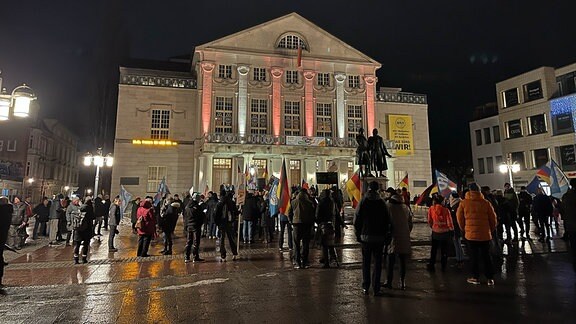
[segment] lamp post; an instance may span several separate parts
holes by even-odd
[[[511,188],[514,188],[513,173],[518,173],[516,172],[520,171],[520,166],[517,162],[513,162],[511,156],[512,155],[508,155],[506,159],[506,162],[502,163],[499,167],[500,172],[504,174],[508,172],[509,180]]]
[[[36,99],[36,97],[32,89],[25,84],[19,86],[9,93],[6,88],[2,88],[2,79],[0,76],[0,121],[4,121],[9,120],[12,116],[22,118],[28,117],[30,113],[30,106],[32,101]]]
[[[113,167],[113,158],[111,154],[107,154],[107,155],[103,157],[102,148],[97,148],[97,154],[95,155],[88,153],[84,157],[84,165],[87,166],[93,165],[96,166],[96,171],[94,189],[94,195],[98,195],[99,176],[100,168],[105,166],[109,167]]]

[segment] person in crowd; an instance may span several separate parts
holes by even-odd
[[[112,201],[111,203],[110,196],[108,195],[104,195],[103,201],[102,201],[104,206],[103,206],[105,213],[103,217],[103,226],[104,230],[108,230],[109,215],[109,211],[111,207]]]
[[[550,197],[553,206],[553,210],[552,214],[550,218],[550,225],[551,227],[553,222],[555,224],[554,226],[556,230],[557,233],[559,229],[560,209],[561,200],[553,196]]]
[[[13,211],[11,219],[11,224],[9,232],[9,237],[8,244],[18,250],[23,247],[22,240],[22,232],[25,231],[28,222],[26,214],[26,204],[19,199],[21,198],[15,195],[13,202]]]
[[[279,237],[279,251],[283,253],[284,247],[284,233],[287,232],[288,246],[290,251],[294,250],[293,249],[293,240],[292,225],[289,220],[288,216],[283,214],[279,213],[280,228]]]
[[[519,199],[514,189],[509,183],[505,183],[503,195],[507,203],[508,223],[506,227],[508,241],[512,240],[513,241],[518,241],[518,229],[516,225],[518,221],[518,215]],[[510,228],[514,233],[514,238],[511,237]],[[520,222],[521,229],[523,227]]]
[[[3,281],[2,282],[4,271],[5,263],[3,253],[5,246],[7,242],[9,232],[11,227],[11,223],[13,212],[13,205],[11,205],[8,198],[2,195],[0,198],[0,289],[4,288]]]
[[[538,188],[538,192],[533,201],[533,208],[534,216],[537,218],[539,230],[539,242],[549,241],[551,237],[551,231],[550,227],[549,220],[552,215],[553,211],[553,206],[550,197],[546,194],[542,188]]]
[[[520,191],[518,195],[518,202],[519,200],[518,209],[518,223],[520,227],[520,236],[526,238],[530,241],[530,215],[532,203],[533,200],[531,195],[527,191],[525,186],[521,186]]]
[[[211,191],[207,193],[206,209],[207,225],[208,231],[208,235],[207,233],[209,239],[216,239],[217,229],[215,218],[216,207],[218,203],[218,197],[216,193]]]
[[[184,198],[183,203],[181,206],[183,210],[184,209],[185,210],[185,207],[189,205],[192,199],[192,195],[189,193],[187,193]],[[186,215],[185,211],[183,213],[182,211],[183,227],[183,233],[184,237],[187,237],[187,233],[186,222]]]
[[[66,246],[70,245],[70,238],[74,243],[73,233],[74,235],[74,225],[73,221],[80,215],[80,197],[73,197],[71,201],[68,205],[65,212],[67,232],[67,237]],[[91,229],[91,224],[90,227]]]
[[[109,226],[109,233],[108,244],[109,252],[117,252],[118,250],[114,245],[114,240],[115,236],[119,233],[118,228],[120,224],[121,218],[122,217],[121,212],[121,200],[119,196],[116,196],[113,201],[110,207],[108,215],[109,220],[108,224]]]
[[[381,295],[380,287],[381,283],[380,281],[382,269],[382,260],[384,244],[390,235],[390,217],[386,203],[381,197],[378,191],[380,185],[375,181],[369,182],[369,190],[360,202],[356,210],[354,221],[355,234],[358,242],[362,243],[362,272],[363,276],[362,285],[363,293],[367,295],[372,284],[375,297]],[[371,277],[371,262],[374,258],[374,269]]]
[[[188,207],[186,206],[185,210],[187,222],[186,227],[188,232],[186,248],[185,249],[185,261],[186,263],[190,262],[190,257],[191,251],[193,256],[193,262],[201,262],[205,260],[200,257],[200,247],[202,227],[205,221],[204,207],[202,203],[202,199],[200,194],[197,193],[193,195]]]
[[[35,215],[36,219],[33,231],[32,238],[34,240],[38,239],[39,232],[44,236],[46,235],[46,226],[49,219],[50,210],[50,206],[48,198],[44,197],[41,203],[36,206],[33,210],[33,214]]]
[[[94,234],[98,236],[99,238],[101,235],[101,229],[103,224],[103,220],[104,216],[108,214],[108,209],[105,208],[104,202],[102,194],[98,194],[93,203],[94,205],[95,217],[94,228]]]
[[[332,260],[338,266],[336,251],[334,246],[335,242],[335,225],[337,224],[336,217],[340,217],[334,206],[334,202],[331,197],[330,189],[326,189],[321,192],[315,214],[315,220],[319,227],[319,230],[321,234],[322,254],[321,264],[323,262],[323,268],[329,268]]]
[[[137,234],[137,232],[135,226],[135,225],[137,221],[137,212],[141,201],[141,197],[136,197],[135,199],[130,202],[131,212],[131,221],[133,234]]]
[[[227,236],[233,256],[233,260],[236,260],[238,254],[237,245],[234,239],[234,230],[233,225],[237,217],[238,211],[233,200],[234,192],[232,191],[222,191],[220,195],[220,200],[216,207],[215,218],[220,234],[220,249],[221,261],[225,263],[227,252],[225,246],[225,240]]]
[[[243,243],[246,244],[253,243],[253,235],[254,221],[258,218],[257,214],[260,213],[260,209],[258,205],[258,198],[254,194],[253,190],[249,190],[246,196],[244,204],[242,208],[243,230],[242,236],[243,238]]]
[[[509,210],[510,209],[509,202],[504,198],[503,191],[499,189],[495,190],[494,198],[497,203],[495,210],[497,217],[498,226],[497,227],[497,233],[499,240],[505,243],[511,243],[511,229],[510,231],[511,224],[511,220]],[[504,240],[504,232],[506,232],[506,240]]]
[[[161,252],[161,254],[166,255],[172,255],[173,251],[173,238],[176,226],[181,208],[181,201],[174,199],[168,199],[168,204],[162,218],[161,227],[163,234],[163,238],[164,248]]]
[[[449,198],[448,207],[450,211],[451,216],[454,229],[454,235],[453,239],[455,250],[455,255],[458,269],[460,269],[463,267],[464,257],[464,252],[462,246],[462,232],[459,227],[456,215],[457,210],[461,201],[461,199],[457,192],[453,192]],[[463,193],[464,197],[468,190],[466,189]]]
[[[335,184],[331,189],[331,198],[334,203],[334,207],[337,212],[341,215],[343,215],[344,200],[342,191]],[[343,217],[336,218],[337,223],[335,225],[335,238],[336,242],[341,242],[343,229],[345,225]]]
[[[576,273],[576,179],[572,178],[570,181],[570,188],[562,197],[562,201],[560,207],[560,213],[561,213],[565,231],[568,239],[571,253],[572,257],[573,269]]]
[[[57,211],[59,219],[58,225],[58,229],[60,240],[65,241],[66,246],[69,246],[72,234],[68,230],[66,215],[66,210],[69,204],[69,201],[67,197],[65,198],[60,200],[60,206]],[[64,236],[66,237],[64,240]]]
[[[263,230],[264,243],[266,244],[274,242],[274,216],[270,214],[269,203],[269,193],[265,192],[263,196],[261,209],[263,210],[262,215],[262,219],[261,226]]]
[[[59,194],[53,198],[50,204],[49,221],[49,244],[53,246],[58,245],[58,239],[59,217],[58,210],[61,206],[60,201],[65,197],[61,194]]]
[[[406,290],[406,263],[411,253],[411,241],[410,236],[413,226],[412,214],[408,206],[403,202],[403,198],[398,195],[392,195],[387,205],[390,218],[392,232],[391,233],[391,242],[389,247],[388,256],[387,280],[384,284],[384,287],[391,289],[393,282],[394,270],[396,259],[398,258],[400,262],[400,286],[402,290]]]
[[[88,262],[87,258],[89,253],[90,241],[94,234],[93,224],[95,219],[94,207],[90,196],[80,208],[80,213],[76,214],[74,212],[72,220],[74,248],[74,261],[77,265],[80,260],[80,252],[82,259],[82,263],[86,263]]]
[[[402,187],[401,190],[401,196],[405,205],[410,209],[411,209],[410,202],[411,201],[410,198],[411,194],[410,193],[407,189],[406,187]]]
[[[295,269],[306,269],[310,267],[309,260],[309,246],[311,238],[315,214],[315,209],[313,204],[309,197],[307,190],[303,188],[299,192],[294,200],[291,201],[289,215],[292,216],[291,222],[293,225],[293,231],[296,251],[295,256]]]
[[[492,207],[496,214],[498,212],[499,206],[498,202],[495,196],[492,192],[489,186],[481,186],[481,192],[485,199],[490,202]],[[494,254],[500,259],[503,255],[503,245],[501,239],[502,233],[498,233],[497,229],[492,235],[492,243],[491,243],[494,248]],[[497,223],[499,224],[500,220],[498,218],[498,213],[497,215]],[[501,229],[500,225],[496,226]],[[462,226],[459,224],[460,228]]]
[[[148,252],[151,241],[156,235],[156,218],[154,214],[154,208],[152,204],[152,197],[148,197],[143,201],[142,201],[139,208],[137,212],[137,222],[135,226],[137,230],[139,237],[137,253],[137,257],[147,257],[149,256]]]
[[[441,268],[443,272],[447,269],[448,249],[453,234],[454,228],[450,211],[442,205],[442,200],[436,195],[433,199],[433,203],[428,212],[428,223],[432,230],[432,240],[431,255],[429,263],[427,267],[428,271],[435,272],[435,266],[438,247],[441,251]]]
[[[477,183],[473,183],[469,185],[469,192],[466,192],[465,199],[461,201],[457,213],[458,224],[463,232],[465,238],[468,242],[472,264],[472,277],[466,279],[468,283],[476,285],[480,284],[480,258],[482,258],[484,265],[484,272],[487,279],[487,283],[490,287],[494,285],[492,260],[489,252],[492,235],[496,228],[497,224],[496,215],[491,203],[480,193]]]

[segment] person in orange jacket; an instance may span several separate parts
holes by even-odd
[[[446,269],[448,256],[448,247],[453,235],[454,228],[450,212],[447,208],[442,205],[442,197],[437,195],[432,198],[433,205],[429,208],[428,215],[428,223],[432,230],[432,240],[431,257],[427,269],[431,272],[435,272],[435,267],[437,251],[440,246],[441,254],[441,264],[443,273]]]

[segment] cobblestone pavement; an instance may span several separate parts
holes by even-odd
[[[279,252],[276,243],[268,245],[261,243],[241,247],[239,261],[219,262],[215,250],[215,240],[202,239],[204,262],[184,264],[182,252],[184,245],[181,226],[177,228],[176,255],[160,256],[160,244],[151,247],[152,258],[135,258],[136,238],[125,224],[121,227],[116,246],[120,252],[108,253],[106,238],[92,241],[90,261],[84,265],[73,265],[71,247],[50,247],[40,240],[22,250],[20,255],[13,255],[4,277],[7,288],[0,293],[0,323],[171,323],[175,322],[252,323],[274,322],[279,323],[371,323],[388,321],[485,323],[491,321],[508,323],[523,320],[539,322],[573,323],[572,309],[576,302],[576,282],[564,242],[557,237],[548,244],[531,241],[516,244],[505,250],[505,257],[499,261],[495,287],[469,285],[465,283],[467,271],[452,266],[444,273],[431,274],[425,271],[424,261],[429,253],[429,230],[424,221],[424,214],[421,210],[417,215],[413,234],[414,252],[408,267],[408,290],[387,290],[384,297],[365,296],[360,293],[361,271],[361,253],[349,227],[338,250],[341,268],[321,269],[318,262],[320,250],[311,249],[312,268],[305,270],[293,270],[289,251]]]

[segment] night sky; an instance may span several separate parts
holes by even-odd
[[[442,167],[449,159],[458,163],[470,159],[468,124],[474,107],[495,100],[495,82],[543,66],[559,67],[576,62],[576,29],[574,25],[576,1],[493,0],[489,1],[304,1],[236,0],[184,1],[86,0],[64,1],[8,1],[0,6],[0,64],[5,86],[10,89],[23,82],[32,86],[37,93],[43,116],[58,118],[76,132],[82,141],[81,150],[92,150],[100,142],[112,151],[115,119],[118,66],[129,57],[164,60],[172,56],[191,54],[193,47],[295,11],[362,52],[382,63],[382,68],[378,71],[379,86],[400,87],[405,91],[428,94],[433,164]]]

